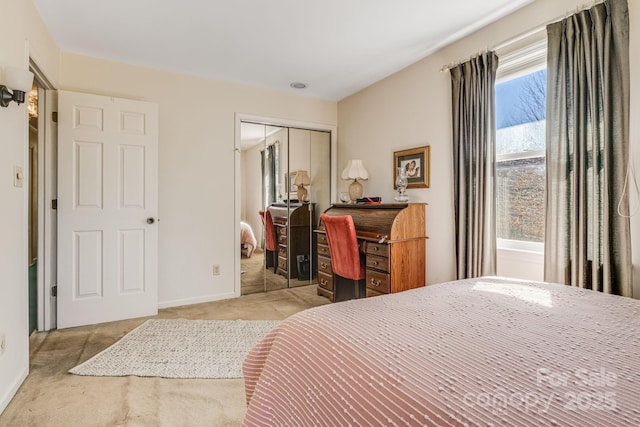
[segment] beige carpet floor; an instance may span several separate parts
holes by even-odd
[[[287,288],[287,280],[284,276],[274,273],[272,268],[268,269],[264,267],[264,251],[260,248],[256,248],[251,258],[247,258],[244,252],[241,257],[241,288],[241,294],[246,295],[259,292],[265,292],[265,286],[267,290],[275,290]]]
[[[306,280],[299,280],[296,278],[291,279],[289,287],[287,284],[287,280],[284,276],[274,273],[272,267],[268,269],[264,267],[264,251],[260,248],[256,248],[251,258],[247,258],[245,252],[242,252],[241,261],[241,294],[246,295],[259,292],[270,291],[292,287],[305,286],[311,283],[317,285],[317,278],[313,277],[312,281]]]
[[[30,339],[30,374],[10,404],[0,416],[0,426],[239,426],[246,412],[243,379],[173,379],[126,377],[85,377],[68,374],[68,370],[108,347],[148,318],[141,318],[98,325],[58,330],[47,333],[34,333]],[[315,285],[263,293],[258,293],[228,300],[160,310],[159,318],[280,320],[305,309],[329,303],[326,298],[317,296]]]

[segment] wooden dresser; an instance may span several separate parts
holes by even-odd
[[[367,205],[339,204],[333,205],[324,213],[335,216],[352,215],[362,255],[366,257],[366,297],[399,292],[426,285],[426,203],[411,203],[409,204],[391,204]],[[324,226],[320,224],[317,232],[317,259],[318,279],[317,294],[327,296],[332,302],[353,298],[348,289],[342,289],[331,268],[331,257],[324,230]]]
[[[290,278],[298,278],[297,261],[297,255],[306,255],[313,259],[312,248],[313,250],[312,241],[313,223],[315,204],[311,203],[305,203],[303,204],[272,204],[268,208],[272,216],[276,233],[277,249],[277,260],[278,264],[277,273]]]

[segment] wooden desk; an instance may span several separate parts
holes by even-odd
[[[352,216],[360,246],[360,250],[366,258],[366,297],[398,292],[426,285],[426,204],[422,203],[405,204],[356,205],[352,204],[335,204],[324,212],[328,215],[338,216],[347,215]],[[324,231],[324,227],[321,223],[317,232],[317,252],[318,284],[317,293],[328,297],[332,302],[353,298],[353,292],[348,289],[343,289],[331,267],[331,256]]]
[[[312,256],[311,252],[313,248],[311,240],[315,205],[314,203],[305,203],[303,204],[273,204],[269,206],[269,210],[273,219],[276,234],[277,250],[277,273],[291,279],[298,278],[297,263],[297,255],[303,255]]]

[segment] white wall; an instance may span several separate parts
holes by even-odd
[[[309,171],[310,175],[309,197],[311,202],[316,203],[315,210],[314,224],[318,224],[320,215],[330,206],[331,198],[331,172],[329,167],[327,167],[327,163],[321,161],[321,159],[331,159],[331,135],[327,132],[319,132],[315,131],[310,133],[310,153],[311,163]]]
[[[529,280],[544,281],[544,254],[542,253],[510,249],[497,249],[497,276],[512,277]]]
[[[564,17],[586,2],[575,0],[539,0],[526,7],[437,52],[409,67],[339,102],[338,110],[339,134],[338,166],[343,169],[349,159],[362,158],[371,178],[364,184],[366,195],[381,195],[385,201],[393,201],[393,152],[402,149],[431,144],[431,188],[407,190],[411,202],[428,202],[427,213],[427,283],[435,283],[453,279],[455,275],[454,265],[453,210],[450,77],[448,72],[440,72],[443,65],[464,60],[487,48],[499,45],[527,32]],[[631,91],[631,141],[635,169],[640,171],[640,93],[636,84],[640,79],[640,8],[637,2],[629,1],[630,17]],[[634,244],[635,295],[640,298],[640,214],[632,217],[632,237]]]
[[[337,125],[337,103],[236,84],[130,65],[67,53],[62,53],[60,69],[60,89],[135,99],[158,103],[160,117],[159,170],[159,299],[161,307],[180,305],[226,298],[234,296],[235,255],[238,250],[234,245],[234,219],[241,214],[234,212],[235,117],[237,113]],[[213,264],[221,265],[221,273],[218,277],[211,274]]]
[[[28,290],[27,267],[28,263],[27,248],[27,181],[21,189],[13,187],[13,165],[19,165],[25,167],[25,176],[28,176],[28,130],[26,106],[12,103],[8,108],[0,108],[0,198],[2,205],[0,228],[0,341],[4,336],[5,352],[0,351],[0,413],[5,408],[28,372]],[[35,59],[40,67],[54,83],[57,79],[58,65],[57,61],[58,51],[44,27],[30,1],[18,1],[0,0],[0,8],[3,20],[0,29],[0,68],[10,66],[28,69],[29,56]]]
[[[291,128],[289,131],[289,139],[290,143],[289,148],[289,170],[292,174],[300,170],[305,170],[309,173],[311,164],[310,153],[310,131],[301,129]]]

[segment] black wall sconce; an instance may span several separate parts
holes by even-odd
[[[34,75],[29,71],[13,67],[6,67],[4,70],[4,76],[3,83],[5,84],[0,85],[0,91],[1,95],[0,100],[0,106],[7,108],[12,100],[18,104],[24,103],[25,98],[25,93],[31,91],[33,82]]]

